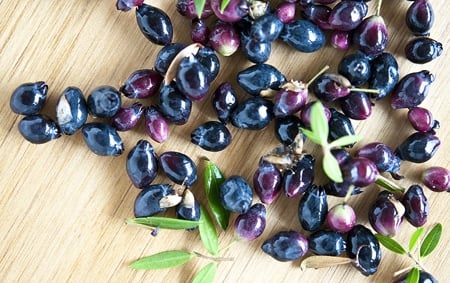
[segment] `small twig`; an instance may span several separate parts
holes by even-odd
[[[234,258],[228,257],[216,257],[205,255],[195,251],[192,252],[197,256],[201,258],[203,258],[218,262],[227,261],[234,261]]]

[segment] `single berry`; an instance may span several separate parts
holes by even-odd
[[[195,164],[191,158],[184,154],[179,152],[173,151],[166,151],[159,156],[159,166],[165,174],[169,179],[177,184],[183,185],[187,187],[192,186],[196,182],[197,178],[197,168]]]
[[[38,114],[34,115],[29,115],[22,118],[18,124],[18,128],[21,135],[28,141],[35,144],[40,144],[48,142],[61,136],[61,131],[57,124],[53,120],[47,116],[42,114]]]
[[[142,188],[151,184],[156,177],[158,172],[158,158],[154,149],[152,145],[148,141],[144,140],[139,140],[136,144],[130,151],[128,154],[126,162],[126,171],[134,186],[138,188]]]
[[[356,222],[356,216],[355,212],[351,206],[347,204],[337,204],[331,208],[328,212],[326,216],[326,223],[328,227],[332,230],[337,232],[344,233],[349,231],[355,226]]]
[[[422,174],[422,181],[429,189],[433,191],[438,192],[450,191],[450,174],[449,170],[443,167],[435,166],[433,166],[426,169],[425,170]]]
[[[308,250],[308,242],[306,238],[301,234],[295,231],[281,231],[274,235],[263,243],[261,247],[264,252],[279,261],[291,261],[296,260],[300,258],[305,255]]]
[[[252,189],[245,179],[240,176],[231,176],[221,183],[219,189],[219,194],[220,200],[225,209],[229,210],[230,212],[243,213],[247,212],[251,206],[253,194]]]
[[[257,203],[250,207],[248,211],[242,214],[238,215],[234,223],[234,233],[236,238],[240,240],[244,240],[249,241],[253,240],[257,238],[264,232],[266,225],[266,209],[264,205]]]
[[[63,92],[59,98],[56,107],[56,114],[57,122],[63,134],[71,135],[80,129],[85,123],[87,119],[88,115],[88,110],[86,101],[81,90],[75,87],[67,87]]]
[[[107,124],[99,122],[92,122],[90,123],[86,123],[82,128],[82,132],[84,140],[86,144],[95,154],[103,156],[117,156],[123,153],[124,147],[122,140],[115,128]]]
[[[39,81],[32,83],[26,83],[19,86],[14,90],[11,96],[10,101],[10,107],[12,111],[18,114],[25,115],[33,115],[38,113],[43,107],[45,103],[47,95],[48,87],[43,81]]]

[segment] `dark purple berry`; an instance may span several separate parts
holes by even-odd
[[[363,147],[359,148],[355,155],[358,157],[363,157],[371,160],[376,166],[379,172],[386,172],[397,173],[400,168],[400,164],[401,160],[396,156],[391,148],[385,144],[377,142],[373,142],[365,145]]]
[[[424,108],[420,107],[414,107],[409,109],[408,114],[408,119],[413,128],[418,131],[425,132],[429,132],[434,133],[434,130],[440,127],[440,123],[436,120],[434,120],[432,113],[428,110]]]
[[[344,164],[341,169],[345,180],[359,187],[366,187],[375,182],[379,175],[379,172],[377,168],[375,163],[371,160],[367,158],[358,156],[358,157],[353,158]]]
[[[360,187],[356,187],[349,182],[345,181],[341,183],[330,182],[324,185],[325,191],[328,195],[339,197],[344,197],[348,194],[347,193],[351,186],[353,187],[352,195],[356,195],[361,193],[363,192]]]
[[[312,105],[317,101],[310,101],[312,102],[308,102],[302,109],[300,114],[300,118],[303,124],[308,127],[310,126],[310,113]],[[329,108],[324,105],[323,107],[326,118],[329,121],[331,117],[331,113]]]
[[[124,84],[120,87],[120,91],[128,98],[136,98],[140,99],[147,98],[155,94],[159,90],[161,83],[163,79],[162,75],[158,72],[154,70],[150,69],[141,69],[133,72],[127,79]]]
[[[274,119],[275,123],[274,127],[275,131],[275,137],[283,144],[287,146],[291,145],[294,141],[300,131],[300,127],[302,126],[302,122],[298,117],[293,115],[288,116]]]
[[[295,81],[291,81],[281,86],[281,88],[277,93],[273,99],[274,106],[273,111],[275,117],[285,117],[294,114],[300,110],[306,103],[308,96],[307,86],[301,82]]]
[[[262,63],[266,62],[269,58],[271,53],[271,42],[265,41],[259,41],[244,33],[242,33],[240,37],[240,44],[242,51],[248,60],[254,63]]]
[[[48,87],[43,81],[40,81],[32,83],[25,83],[16,88],[13,92],[10,99],[10,107],[12,111],[18,114],[25,115],[33,115],[38,113],[43,107],[45,103],[47,95]]]
[[[282,186],[284,192],[287,197],[293,198],[298,196],[305,192],[309,188],[310,188],[314,180],[314,166],[315,160],[313,156],[309,154],[304,154],[294,165],[283,173]]]
[[[281,193],[281,187],[282,177],[280,172],[278,168],[274,164],[267,162],[263,160],[260,160],[258,167],[253,176],[253,186],[256,194],[263,203],[268,204],[272,203]]]
[[[169,66],[172,62],[173,60],[180,51],[186,47],[186,45],[182,43],[171,43],[161,48],[157,55],[155,60],[154,69],[162,75],[166,73]]]
[[[86,144],[95,154],[103,156],[117,156],[123,153],[124,149],[124,146],[121,138],[114,127],[110,126],[110,125],[98,122],[93,122],[85,124],[82,128],[82,132],[84,140]]]
[[[428,36],[430,30],[433,25],[434,21],[434,12],[431,4],[429,0],[415,0],[410,6],[407,11],[405,19],[406,19],[406,25],[415,35],[420,36]]]
[[[202,124],[192,131],[191,136],[191,142],[197,145],[206,150],[215,152],[223,150],[231,143],[232,139],[232,135],[224,124],[220,122],[216,121],[209,121]]]
[[[209,71],[201,64],[198,61],[193,55],[191,55],[182,59],[178,67],[176,75],[176,83],[179,90],[190,99],[194,101],[202,100],[207,94],[209,90],[210,83],[209,78]]]
[[[368,214],[368,218],[371,225],[374,230],[381,235],[391,237],[395,236],[398,231],[403,220],[403,217],[405,212],[405,208],[401,202],[394,197],[394,195],[386,191],[382,191],[378,196],[375,202],[369,210]]]
[[[295,20],[296,9],[296,5],[297,4],[286,1],[284,1],[279,4],[276,7],[274,12],[277,16],[283,23],[287,23],[291,22]]]
[[[286,77],[277,69],[273,66],[268,64],[257,64],[249,67],[241,71],[237,75],[237,81],[240,86],[249,94],[253,96],[260,96],[262,91],[273,89],[278,90],[286,81]]]
[[[167,120],[157,108],[153,106],[149,106],[144,112],[145,129],[150,138],[159,143],[161,143],[167,140],[169,133],[169,125]]]
[[[213,13],[212,9],[211,8],[211,2],[210,0],[206,0],[204,8],[200,17],[197,14],[197,13],[194,2],[196,1],[192,0],[177,0],[176,8],[178,12],[182,15],[187,17],[191,19],[194,19],[199,18],[204,19],[212,15]]]
[[[355,131],[351,122],[349,118],[345,115],[339,112],[335,109],[334,108],[330,108],[331,116],[329,122],[329,138],[332,142],[333,141],[343,136],[351,135],[355,135]],[[350,145],[346,147],[351,147],[354,145]]]
[[[134,217],[147,217],[166,211],[166,207],[162,207],[159,202],[166,196],[174,194],[173,186],[168,184],[155,184],[142,188],[142,189],[137,196],[134,203]]]
[[[172,151],[168,151],[163,153],[159,156],[159,165],[162,170],[169,179],[177,184],[183,185],[189,187],[195,183],[197,179],[197,168],[195,164],[191,158],[184,154],[179,152]]]
[[[381,99],[387,95],[393,90],[397,83],[399,79],[399,69],[398,64],[394,56],[390,53],[384,52],[378,56],[371,62],[370,67],[370,77],[368,82],[370,89],[376,89],[380,92],[377,94],[372,94],[372,97],[377,99],[377,100]]]
[[[196,43],[199,43],[203,45],[207,44],[209,40],[209,35],[210,31],[206,22],[207,21],[203,19],[194,18],[191,22],[191,40]]]
[[[433,166],[426,169],[425,170],[422,174],[422,181],[426,187],[427,187],[431,190],[436,192],[440,192],[449,191],[450,189],[450,173],[448,169],[441,167],[437,166]]]
[[[427,63],[440,56],[443,51],[443,47],[441,43],[433,39],[426,37],[418,37],[420,38],[415,38],[408,42],[405,48],[405,54],[407,59],[414,63],[422,64]]]
[[[289,45],[295,49],[301,52],[310,53],[316,51],[320,49],[325,45],[326,41],[326,37],[323,31],[315,24],[307,20],[299,19],[284,25],[284,27],[280,35],[280,38]]]
[[[101,86],[94,89],[87,98],[87,104],[89,113],[95,117],[104,118],[109,118],[114,116],[119,110],[121,106],[121,96],[118,90],[111,86]]]
[[[347,235],[347,254],[351,259],[356,259],[356,263],[354,264],[359,271],[366,276],[374,274],[378,269],[381,259],[381,251],[379,242],[370,230],[364,226],[360,224],[358,224],[349,231]]]
[[[423,226],[426,222],[428,217],[429,211],[429,204],[427,199],[423,191],[422,187],[416,184],[409,187],[403,197],[401,201],[405,208],[405,212],[404,216],[406,220],[414,226],[419,227]]]
[[[375,56],[382,53],[386,48],[388,40],[388,33],[387,28],[384,21],[382,17],[378,15],[372,15],[372,16],[365,18],[355,30],[353,34],[353,40],[358,49],[368,55]]]
[[[419,272],[419,279],[418,283],[438,283],[438,280],[434,278],[431,274],[425,271],[421,270]],[[395,281],[394,283],[406,283],[406,279],[409,273],[406,274]]]
[[[341,60],[338,66],[338,74],[342,75],[348,79],[353,86],[359,86],[363,84],[370,79],[371,72],[370,61],[363,53],[358,52],[346,56]]]
[[[312,89],[317,98],[321,100],[326,102],[330,102],[346,96],[350,93],[351,84],[349,80],[344,77],[344,76],[331,73],[324,73],[312,83]]]
[[[239,35],[232,23],[225,22],[218,20],[214,25],[211,30],[209,38],[209,42],[212,48],[217,52],[223,56],[230,56],[236,52],[239,47],[240,43]]]
[[[302,197],[299,202],[298,211],[298,218],[301,225],[304,230],[309,231],[314,231],[319,229],[325,221],[328,211],[328,207],[327,196],[323,187],[314,185],[311,185],[306,191]]]
[[[161,86],[158,104],[158,108],[161,113],[168,121],[178,125],[186,124],[189,119],[191,113],[192,105],[192,101],[179,91],[174,81],[169,85],[163,85]]]
[[[208,71],[208,77],[210,82],[211,82],[216,78],[219,73],[220,69],[220,62],[213,48],[205,46],[200,48],[195,56],[199,63],[203,65]]]
[[[296,260],[300,258],[306,254],[308,250],[308,242],[306,238],[301,234],[295,231],[282,231],[274,235],[263,243],[261,247],[264,252],[279,261],[291,261]]]
[[[222,12],[221,6],[222,0],[211,0],[211,7],[215,15],[221,20],[225,22],[237,22],[248,14],[248,4],[246,0],[231,0]]]
[[[242,213],[240,214],[247,212],[251,206],[253,195],[252,189],[245,179],[240,176],[231,176],[221,183],[219,189],[219,196],[221,203],[225,209],[231,212]]]
[[[308,20],[314,23],[320,28],[323,30],[328,30],[332,29],[332,28],[328,21],[330,15],[332,10],[331,8],[325,5],[310,4],[306,4],[308,5],[303,6],[302,13],[301,11],[303,17]]]
[[[356,215],[354,210],[349,204],[341,203],[343,204],[338,204],[334,206],[330,209],[326,215],[325,221],[328,227],[332,230],[336,232],[343,233],[350,231],[354,227],[356,223]]]
[[[59,98],[56,107],[56,117],[58,125],[63,133],[68,135],[72,135],[82,127],[85,123],[87,119],[88,115],[87,103],[80,89],[75,87],[67,87],[63,92]]]
[[[53,120],[47,116],[42,114],[37,114],[33,115],[29,115],[22,118],[18,124],[18,128],[21,135],[28,141],[35,144],[40,144],[48,142],[61,136],[61,131],[57,124]]]
[[[201,211],[199,202],[197,201],[192,192],[188,189],[186,189],[183,194],[183,196],[182,200],[176,207],[176,214],[177,218],[187,220],[194,221],[198,221],[200,218]]]
[[[350,31],[355,29],[360,24],[367,13],[368,8],[366,3],[362,1],[341,1],[335,6],[334,6],[329,16],[328,21],[332,29],[342,31]]]
[[[272,102],[261,97],[251,97],[239,104],[237,108],[231,113],[231,122],[235,127],[252,130],[259,130],[268,126],[271,121],[273,117],[272,110],[273,106]]]
[[[116,5],[117,10],[123,11],[126,12],[130,10],[135,7],[137,7],[143,4],[144,0],[117,0]]]
[[[212,98],[213,109],[214,109],[216,113],[218,118],[222,123],[226,123],[229,121],[231,113],[237,106],[238,102],[235,90],[232,84],[228,82],[223,82],[225,83],[220,84],[214,92]]]
[[[144,140],[139,140],[136,144],[130,151],[127,157],[126,164],[126,171],[134,186],[138,188],[142,188],[151,184],[157,175],[158,169],[158,159],[155,151],[152,145],[148,141]]]
[[[327,231],[321,230],[313,233],[308,237],[308,246],[310,251],[315,254],[320,255],[337,256],[341,254],[346,251],[346,242],[341,233],[331,231]]]
[[[427,161],[432,158],[435,153],[441,144],[440,139],[436,136],[428,132],[425,133],[421,132],[417,132],[412,134],[408,137],[396,148],[395,153],[400,159],[405,160],[416,163],[422,163]]]
[[[339,31],[337,30],[332,32],[330,39],[330,44],[335,48],[339,50],[346,50],[350,48],[351,44],[351,40],[350,33],[346,31]]]
[[[368,118],[372,112],[372,105],[369,97],[366,93],[362,92],[351,92],[350,94],[340,100],[341,107],[345,115],[352,119],[359,120],[364,120]]]
[[[278,18],[276,14],[271,13],[267,13],[255,20],[251,27],[250,32],[250,36],[255,39],[259,41],[265,41],[272,42],[278,38],[282,30],[284,25],[282,21]]]
[[[234,223],[234,233],[237,239],[242,240],[250,241],[255,239],[259,237],[264,231],[266,226],[266,209],[264,205],[257,203],[250,207],[247,212],[238,216],[237,217]]]
[[[144,107],[138,101],[129,106],[119,108],[119,110],[111,119],[112,126],[116,128],[119,131],[127,131],[135,127],[138,123],[144,111]]]
[[[160,45],[166,45],[172,43],[173,33],[173,27],[170,19],[168,15],[162,10],[156,7],[144,3],[136,9],[136,18],[139,28],[145,37],[153,43]]]
[[[426,70],[422,70],[422,71],[410,73],[401,78],[395,87],[392,93],[391,98],[391,107],[395,109],[406,108],[410,108],[418,106],[421,104],[428,94],[430,85],[434,80],[435,78],[433,74]]]

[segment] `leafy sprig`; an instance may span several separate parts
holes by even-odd
[[[206,0],[194,0],[194,4],[197,15],[200,18],[203,12],[206,2]],[[221,3],[220,7],[220,11],[223,12],[229,4],[231,0],[222,0]]]
[[[409,241],[408,250],[404,247],[398,242],[392,238],[378,234],[375,235],[376,237],[383,246],[394,253],[402,255],[406,255],[413,260],[415,264],[409,269],[408,275],[406,279],[406,283],[418,283],[420,276],[420,269],[426,271],[426,269],[423,265],[421,261],[433,252],[437,246],[440,240],[442,233],[442,224],[438,223],[423,237],[423,240],[418,249],[418,256],[414,255],[416,248],[419,243],[422,236],[425,230],[421,227],[417,229],[411,236]]]
[[[337,160],[331,152],[331,149],[352,144],[361,140],[361,137],[356,135],[349,135],[341,137],[329,143],[328,140],[329,129],[328,122],[325,115],[324,108],[321,102],[316,101],[311,108],[310,124],[311,130],[304,128],[300,128],[308,139],[322,147],[323,153],[322,166],[325,173],[332,181],[339,183],[343,183],[343,177]]]

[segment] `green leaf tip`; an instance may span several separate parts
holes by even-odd
[[[420,247],[420,258],[423,258],[427,256],[432,253],[438,244],[440,240],[442,233],[442,224],[438,223],[429,231],[429,232],[425,237]]]
[[[180,250],[171,250],[162,252],[146,257],[139,259],[129,265],[131,268],[141,270],[148,270],[161,269],[173,267],[183,264],[187,262],[195,256],[195,254],[186,251]]]
[[[213,222],[207,210],[201,205],[201,212],[199,230],[201,240],[206,250],[212,255],[217,255],[219,251],[219,247],[218,236]]]
[[[403,247],[402,245],[392,238],[379,234],[375,234],[375,236],[380,243],[386,248],[395,253],[403,255],[407,253],[407,252]]]

